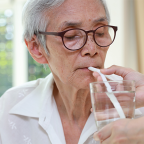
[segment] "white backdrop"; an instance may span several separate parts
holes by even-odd
[[[111,20],[110,24],[113,25],[118,26],[118,29],[115,41],[110,47],[109,51],[108,52],[105,64],[105,67],[108,67],[112,65],[118,65],[132,68],[135,70],[137,70],[138,69],[137,64],[137,52],[136,47],[135,28],[135,24],[133,2],[133,0],[106,0],[110,14]]]

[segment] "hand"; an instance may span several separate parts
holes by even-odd
[[[94,139],[97,140],[101,141],[101,144],[144,144],[144,127],[143,120],[144,122],[144,117],[137,119],[130,120],[132,119],[122,119],[111,123],[107,125],[103,128],[97,133],[94,134]]]
[[[133,80],[135,81],[136,89],[136,108],[143,107],[144,105],[144,75],[129,68],[126,68],[118,66],[111,66],[110,68],[106,69],[101,69],[101,73],[105,74],[106,75],[115,74],[120,76],[123,77],[124,80]],[[99,80],[101,80],[101,78],[97,72],[95,72],[93,73],[94,77],[95,77]]]

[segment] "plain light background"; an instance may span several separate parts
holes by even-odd
[[[122,66],[129,67],[135,70],[138,70],[137,52],[136,41],[135,21],[135,17],[134,0],[106,0],[110,14],[111,20],[111,25],[115,25],[118,26],[117,36],[116,37],[115,42],[111,45],[106,58],[105,67],[108,67],[112,65],[118,65]]]

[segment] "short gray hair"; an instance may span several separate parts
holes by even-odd
[[[109,24],[110,22],[110,16],[108,8],[106,2],[106,0],[100,0],[102,3],[104,7],[106,15],[106,17],[108,21]]]
[[[23,18],[22,16],[23,21],[24,31],[23,35],[23,39],[27,39],[25,40],[30,41],[35,33],[35,32],[40,31],[46,31],[47,26],[49,22],[48,16],[45,14],[52,8],[57,7],[61,5],[65,0],[27,0],[26,4],[24,5],[23,12]],[[48,56],[49,53],[48,50],[46,46],[46,37],[43,35],[37,35],[37,38],[39,42],[44,49]],[[104,7],[106,14],[106,16],[109,23],[110,19],[110,18],[106,3],[105,2],[104,0],[100,0],[102,3]]]

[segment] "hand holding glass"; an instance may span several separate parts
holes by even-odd
[[[113,94],[116,98],[121,107],[126,118],[134,119],[135,105],[135,86],[134,81],[107,81],[111,87],[112,91],[111,93],[107,91],[107,87],[106,87],[104,82],[98,82],[90,83],[90,87],[92,106],[96,123],[98,130],[99,130],[104,126],[109,123],[114,121],[120,119],[119,113],[118,112],[116,108],[108,96],[108,95]]]

